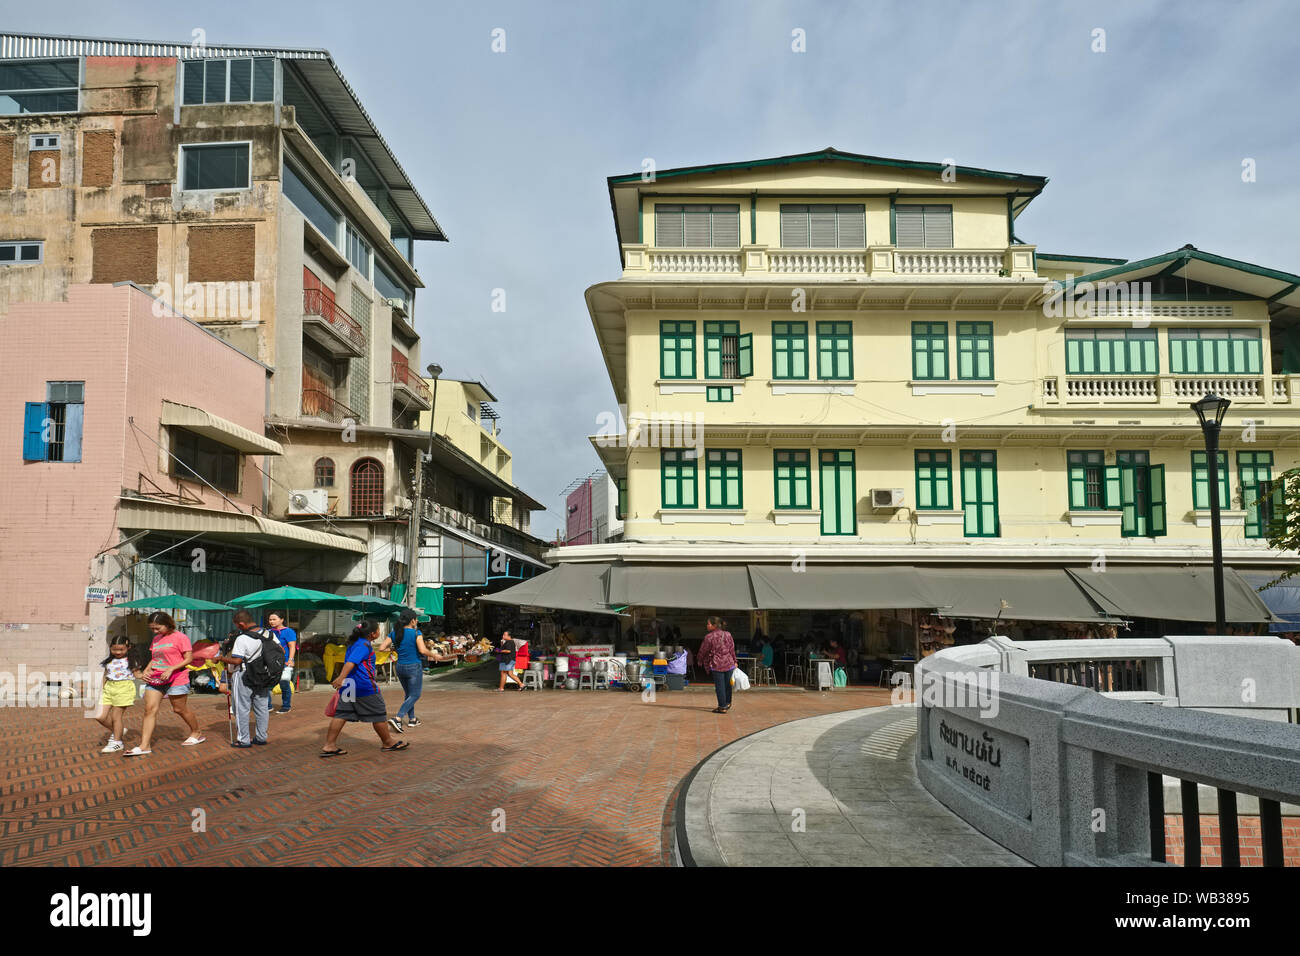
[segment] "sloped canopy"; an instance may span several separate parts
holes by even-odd
[[[609,600],[613,605],[622,606],[670,607],[692,609],[747,610],[755,607],[749,574],[745,566],[708,565],[690,566],[661,566],[614,566],[610,582]]]
[[[114,603],[112,608],[145,609],[181,609],[199,611],[234,611],[233,607],[227,605],[181,595],[169,594]]]
[[[934,603],[930,605],[949,617],[1076,622],[1104,621],[1112,619],[1092,602],[1063,569],[932,569],[920,569],[919,575]]]
[[[619,614],[608,603],[610,568],[608,563],[571,564],[564,564],[513,587],[495,593],[482,595],[475,599],[481,602],[577,611],[586,613]]]
[[[1156,277],[1181,277],[1191,281],[1219,287],[1286,306],[1300,307],[1300,275],[1294,274],[1212,254],[1188,245],[1178,250],[1153,257],[1099,270],[1063,283],[1067,290],[1080,283],[1113,282],[1133,282]]]
[[[929,592],[929,583],[911,566],[830,566],[796,569],[791,565],[748,565],[757,608],[767,609],[807,609],[812,610],[843,609],[934,608],[936,600]]]
[[[1069,575],[1100,608],[1115,616],[1154,618],[1179,621],[1213,622],[1215,618],[1212,569],[1207,567],[1112,567],[1102,571],[1067,569]],[[1273,622],[1273,615],[1252,587],[1232,568],[1224,568],[1225,615],[1227,622],[1240,623]]]

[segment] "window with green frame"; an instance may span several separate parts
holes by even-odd
[[[992,322],[957,322],[956,326],[958,379],[988,380],[993,378],[993,355]]]
[[[948,379],[947,330],[947,322],[912,322],[912,343],[913,363],[912,376],[914,380]]]
[[[916,481],[916,498],[918,510],[952,510],[951,452],[946,450],[916,450],[915,455]]]
[[[1260,374],[1262,367],[1262,346],[1260,330],[1194,329],[1171,329],[1169,333],[1170,371],[1177,374]]]
[[[991,450],[971,450],[960,452],[962,483],[962,498],[964,517],[964,532],[965,536],[995,537],[1000,535],[997,490],[996,465],[996,452]]]
[[[1275,482],[1272,477],[1273,453],[1266,451],[1253,452],[1237,452],[1237,458],[1243,505],[1246,512],[1245,527],[1245,538],[1267,538],[1274,520],[1284,514],[1283,483],[1281,479]]]
[[[786,450],[776,449],[774,453],[775,509],[811,509],[811,479],[810,452],[806,450]]]
[[[773,355],[773,379],[808,379],[808,326],[807,322],[772,322]]]
[[[1156,330],[1115,330],[1072,330],[1065,333],[1066,358],[1067,374],[1155,374],[1159,372]]]
[[[855,454],[853,450],[821,450],[819,454],[819,482],[820,486],[821,534],[825,536],[838,535],[856,535],[856,491]]]
[[[1148,451],[1118,451],[1116,467],[1119,478],[1121,512],[1121,534],[1125,537],[1164,536],[1167,532],[1165,489],[1165,465],[1150,465]]]
[[[664,379],[677,378],[693,379],[695,375],[695,323],[691,321],[660,321],[661,360],[660,377]]]
[[[625,520],[627,516],[628,499],[627,484],[628,479],[625,476],[616,480],[617,494],[616,515],[618,520]]]
[[[733,386],[708,386],[706,390],[706,397],[708,402],[732,402],[734,398]]]
[[[736,509],[743,508],[742,458],[740,449],[708,449],[706,453],[706,507]]]
[[[1103,451],[1098,450],[1067,451],[1067,463],[1069,498],[1069,509],[1074,510],[1094,510],[1115,509],[1120,507],[1119,482],[1118,469],[1105,467]]]
[[[753,372],[752,333],[739,334],[738,321],[706,321],[703,328],[704,350],[704,378],[733,379],[751,377]]]
[[[694,449],[662,449],[661,454],[661,501],[664,509],[697,507],[697,461]]]
[[[832,380],[847,380],[853,378],[852,333],[852,322],[818,322],[816,326],[817,334],[818,364],[818,378]]]
[[[1210,509],[1208,457],[1206,451],[1192,451],[1191,456],[1193,503],[1193,510],[1205,510]],[[1220,451],[1216,455],[1218,464],[1219,503],[1220,509],[1228,509],[1230,500],[1228,466],[1228,457],[1226,452]]]
[[[664,248],[689,248],[704,247],[737,248],[739,244],[739,204],[659,204],[655,204],[655,245]]]

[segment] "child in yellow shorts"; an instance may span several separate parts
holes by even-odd
[[[124,749],[124,716],[127,708],[133,705],[137,695],[136,686],[132,676],[132,668],[128,658],[130,647],[124,638],[110,646],[110,653],[101,663],[105,670],[100,712],[95,719],[110,732],[110,738],[100,753],[113,753]]]

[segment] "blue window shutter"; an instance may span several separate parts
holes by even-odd
[[[82,458],[82,442],[84,415],[84,403],[70,403],[65,406],[66,413],[64,433],[63,462],[80,462]]]
[[[47,457],[47,445],[43,438],[43,423],[48,416],[46,403],[40,402],[28,402],[25,406],[25,423],[23,445],[23,457],[25,461],[45,461]]]

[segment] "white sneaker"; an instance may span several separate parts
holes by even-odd
[[[131,750],[124,753],[124,757],[131,757],[151,754],[152,750],[142,750],[138,745]]]
[[[101,753],[111,753],[124,750],[124,742],[114,739],[110,739],[106,745],[102,748]]]

